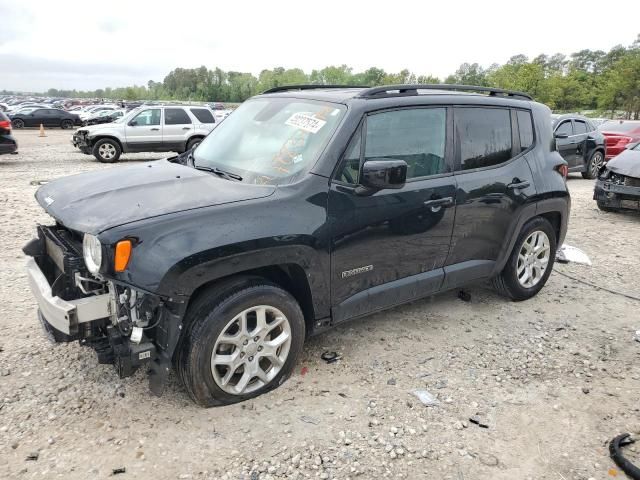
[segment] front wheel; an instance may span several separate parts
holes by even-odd
[[[603,153],[599,151],[595,151],[592,155],[586,167],[586,171],[582,173],[583,178],[588,179],[592,179],[597,178],[599,170],[603,166],[604,162],[604,157]]]
[[[202,142],[202,138],[195,138],[188,141],[186,149],[187,151],[193,149],[194,149]]]
[[[522,229],[511,254],[503,270],[493,281],[494,286],[498,292],[516,301],[526,300],[536,295],[546,283],[554,265],[556,250],[556,235],[552,226],[546,218],[536,217],[526,223]]]
[[[97,142],[94,146],[92,152],[95,157],[99,161],[103,163],[111,163],[116,162],[119,158],[121,154],[121,149],[119,144],[115,141],[111,139],[102,139]]]
[[[208,407],[230,404],[256,397],[281,385],[292,372],[303,345],[305,334],[305,326],[303,314],[296,300],[286,291],[275,285],[259,279],[254,279],[222,291],[215,289],[203,294],[190,309],[185,320],[187,330],[176,359],[178,373],[191,398],[200,405]]]

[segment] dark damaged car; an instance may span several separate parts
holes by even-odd
[[[599,208],[604,211],[635,210],[640,212],[640,143],[628,144],[624,151],[609,161],[601,171],[595,186],[594,197]]]
[[[194,149],[173,158],[63,178],[39,188],[35,198],[52,218],[51,224],[38,226],[38,237],[25,246],[29,283],[39,306],[39,318],[54,341],[74,341],[95,349],[100,363],[113,363],[122,377],[141,367],[149,369],[151,390],[159,395],[172,364],[192,399],[204,406],[228,404],[251,398],[279,386],[293,370],[306,338],[348,320],[478,281],[489,280],[504,296],[521,302],[541,291],[553,268],[556,249],[565,237],[571,200],[566,185],[567,164],[554,149],[549,109],[522,93],[468,86],[401,85],[370,88],[315,86],[278,87],[245,102]]]

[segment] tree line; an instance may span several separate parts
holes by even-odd
[[[257,77],[253,74],[202,67],[192,69],[176,68],[160,82],[150,80],[147,85],[85,91],[49,89],[45,94],[52,96],[98,98],[133,100],[168,100],[241,102],[253,95],[273,87],[294,84],[338,84],[367,86],[410,83],[442,83],[487,86],[527,92],[556,111],[578,111],[593,110],[614,116],[623,112],[624,117],[638,119],[640,115],[640,34],[630,46],[616,45],[607,52],[599,50],[581,50],[568,56],[561,54],[548,55],[542,54],[532,59],[522,55],[513,56],[503,65],[494,64],[486,68],[476,63],[464,63],[452,74],[443,79],[428,75],[417,75],[405,69],[397,73],[389,73],[380,68],[372,67],[362,72],[355,72],[348,65],[328,66],[308,74],[298,68],[286,69],[281,67],[262,71]]]

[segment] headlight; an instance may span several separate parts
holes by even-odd
[[[85,234],[83,240],[83,255],[86,266],[90,273],[94,274],[98,273],[102,262],[102,250],[100,242],[96,236],[89,234]]]

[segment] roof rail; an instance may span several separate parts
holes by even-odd
[[[326,89],[334,89],[357,88],[370,88],[369,86],[347,85],[339,85],[335,84],[333,85],[329,84],[325,85],[321,84],[303,84],[299,85],[286,85],[274,87],[262,92],[262,94],[266,94],[286,91],[299,90]]]
[[[418,90],[448,90],[455,91],[484,92],[491,96],[502,96],[526,100],[534,100],[531,96],[523,92],[513,91],[490,87],[450,84],[401,84],[399,85],[388,85],[370,88],[361,92],[358,96],[360,98],[377,98],[385,96],[413,96],[418,95]]]

